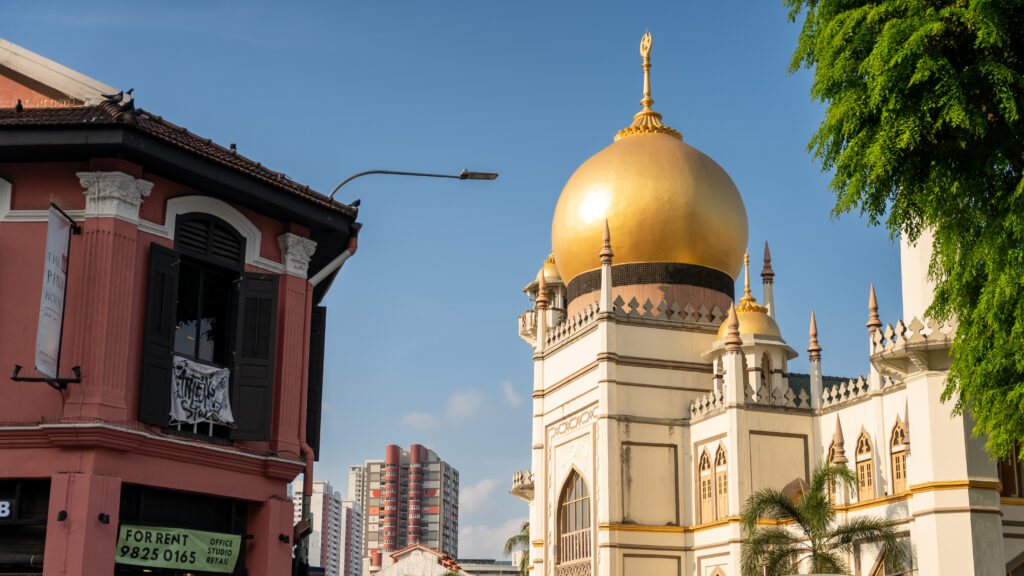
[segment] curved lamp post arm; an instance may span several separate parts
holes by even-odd
[[[465,170],[456,175],[425,173],[400,171],[380,170],[371,170],[355,174],[345,179],[334,188],[328,196],[329,199],[333,200],[333,196],[342,186],[355,179],[366,175],[375,174],[383,174],[426,177],[455,179],[464,180],[470,179],[477,180],[493,180],[497,178],[498,173],[476,172]]]

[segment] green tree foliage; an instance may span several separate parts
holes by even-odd
[[[836,522],[836,513],[829,497],[830,485],[837,493],[842,486],[853,490],[856,486],[856,476],[848,467],[824,465],[815,468],[808,489],[792,499],[778,490],[762,489],[748,498],[742,510],[742,527],[744,538],[741,550],[741,568],[743,576],[761,576],[765,565],[770,576],[794,575],[802,563],[814,574],[851,574],[845,560],[854,549],[855,544],[869,542],[879,545],[884,554],[886,567],[889,573],[899,572],[908,560],[908,549],[887,521],[872,517],[853,517],[841,523]]]
[[[520,532],[507,539],[503,549],[503,555],[508,556],[518,551],[522,553],[520,560],[520,573],[525,576],[528,574],[529,558],[529,521],[524,521],[521,525]]]
[[[926,228],[935,231],[935,250],[930,271],[938,286],[928,315],[940,320],[956,318],[959,322],[944,399],[954,398],[956,411],[967,411],[976,419],[975,434],[987,435],[989,451],[1004,456],[1013,444],[1024,440],[1024,143],[1024,1],[1007,0],[784,0],[791,22],[803,17],[803,28],[789,69],[810,68],[815,72],[811,96],[828,105],[825,117],[808,146],[825,170],[835,171],[830,187],[836,198],[834,216],[857,210],[873,224],[885,223],[892,237],[901,235],[914,242]]]

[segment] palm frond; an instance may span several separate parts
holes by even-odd
[[[777,489],[763,489],[756,492],[748,498],[743,508],[741,525],[745,534],[751,534],[756,530],[757,522],[762,519],[792,520],[799,524],[803,525],[804,521],[803,511],[791,501],[789,497]]]
[[[828,540],[828,546],[833,549],[848,551],[852,550],[854,543],[871,542],[878,544],[886,558],[886,565],[888,569],[899,569],[906,565],[909,555],[909,551],[904,540],[895,530],[891,523],[883,519],[871,517],[858,517],[849,519],[831,530]]]
[[[742,570],[744,574],[761,574],[760,569],[761,565],[775,566],[781,569],[786,566],[795,566],[799,554],[806,549],[799,535],[788,529],[781,527],[760,527],[749,537],[744,540],[741,546]]]
[[[820,550],[811,558],[811,573],[830,574],[849,574],[850,570],[842,555],[835,551],[827,550]]]

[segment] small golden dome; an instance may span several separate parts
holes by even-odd
[[[781,339],[781,332],[776,322],[764,310],[744,310],[740,307],[737,307],[737,315],[739,322],[739,331],[740,335],[752,335],[773,336]],[[718,331],[717,339],[725,338],[727,331],[726,323],[724,320]]]
[[[635,116],[633,125],[619,133],[614,142],[584,162],[568,180],[557,203],[552,224],[553,252],[562,278],[567,282],[584,272],[598,268],[605,220],[610,224],[615,264],[664,262],[699,265],[721,271],[736,280],[748,238],[747,216],[741,196],[728,174],[711,158],[684,142],[676,131],[661,124],[661,115],[650,109],[649,66],[650,39],[646,35],[642,50],[645,60],[645,92],[642,111]]]
[[[550,284],[555,283],[563,283],[563,281],[556,266],[554,256],[550,255],[545,261],[543,267],[538,272],[536,280],[539,281],[541,273],[544,274],[546,283]]]

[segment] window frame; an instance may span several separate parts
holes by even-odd
[[[876,496],[874,472],[873,445],[871,442],[870,435],[863,429],[861,433],[858,437],[855,452],[856,469],[858,480],[858,501],[873,500]]]
[[[907,476],[907,457],[909,453],[908,446],[908,435],[905,427],[901,419],[898,417],[892,429],[890,440],[892,487],[892,493],[897,494],[905,492],[909,490],[909,484]]]
[[[241,440],[270,440],[274,390],[277,384],[274,369],[277,359],[277,323],[280,310],[278,299],[279,275],[245,272],[245,237],[224,220],[205,213],[179,214],[176,220],[174,249],[155,241],[150,244],[146,296],[146,308],[138,402],[138,417],[140,422],[160,427],[161,431],[219,443]],[[227,270],[230,276],[237,274],[228,307],[225,358],[231,371],[230,396],[235,428],[216,430],[214,425],[195,427],[191,433],[170,427],[169,409],[173,374],[171,368],[175,350],[175,333],[182,261],[221,272]],[[189,358],[203,364],[220,366],[220,363]]]

